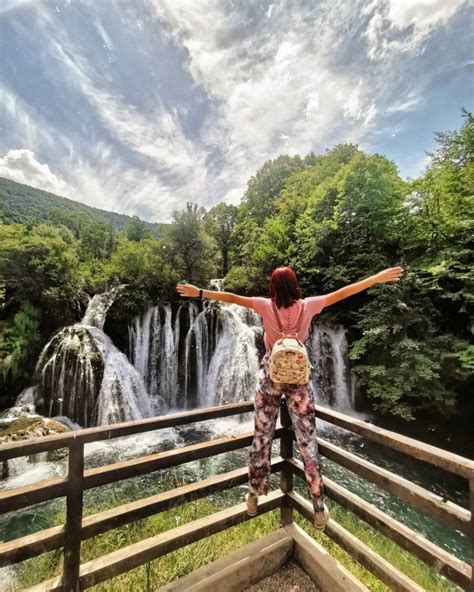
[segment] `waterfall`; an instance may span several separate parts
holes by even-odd
[[[168,409],[177,409],[219,405],[253,398],[255,393],[260,355],[258,344],[262,335],[262,327],[260,317],[248,309],[235,305],[223,305],[206,302],[202,308],[195,302],[191,301],[182,305],[174,316],[170,303],[151,308],[135,319],[130,327],[130,359],[144,380],[151,395],[161,397]],[[343,326],[329,327],[313,322],[308,348],[313,369],[312,385],[317,403],[348,413],[352,412],[349,370],[345,332]]]
[[[181,305],[174,318],[171,306],[167,304],[147,310],[142,316],[135,318],[129,329],[130,359],[143,378],[151,394],[160,395],[170,409],[217,405],[252,398],[255,390],[259,359],[256,342],[261,332],[260,318],[252,312],[235,305],[208,304],[201,309],[194,301]]]
[[[313,367],[312,384],[316,397],[316,401],[333,409],[346,413],[352,412],[352,407],[349,382],[348,346],[343,326],[330,327],[317,323],[313,324],[309,343],[310,349],[311,362]]]
[[[105,322],[107,312],[115,300],[118,294],[124,287],[124,284],[109,290],[104,293],[95,295],[89,302],[84,316],[81,322],[82,325],[92,326],[102,330]]]
[[[103,331],[105,316],[119,289],[114,289],[91,298],[82,321],[59,330],[44,347],[36,367],[38,385],[24,392],[16,402],[21,411],[38,412],[50,417],[63,416],[84,427],[137,419],[170,410],[219,405],[254,398],[262,347],[262,327],[260,317],[249,310],[235,305],[190,301],[177,307],[165,302],[151,308],[133,320],[129,327],[129,360]],[[309,351],[314,369],[313,384],[317,402],[344,412],[351,412],[349,366],[344,328],[333,328],[314,323],[309,342]]]
[[[255,324],[245,322],[249,316],[244,308],[234,305],[222,308],[222,330],[218,338],[216,346],[207,370],[204,392],[200,395],[205,406],[221,405],[241,400],[252,398],[256,390],[259,364],[259,357],[256,342],[256,328],[259,328],[258,318],[251,319]]]
[[[168,408],[175,408],[178,404],[177,399],[179,390],[178,383],[178,352],[180,336],[180,318],[179,309],[176,316],[174,329],[173,325],[172,308],[168,302],[148,309],[143,315],[135,318],[129,328],[129,344],[130,360],[142,378],[152,399],[159,399],[165,403]]]
[[[46,345],[39,358],[36,369],[39,385],[35,400],[37,409],[45,415],[51,417],[56,415],[65,416],[84,427],[137,419],[150,416],[160,408],[160,399],[155,399],[152,404],[140,374],[130,363],[125,355],[119,351],[102,329],[107,311],[117,294],[119,289],[115,288],[103,294],[98,295],[91,299],[81,323],[60,329]]]

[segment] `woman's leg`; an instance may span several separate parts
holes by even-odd
[[[316,434],[316,424],[315,407],[309,389],[309,385],[285,385],[284,390],[286,397],[289,411],[304,464],[305,474],[307,482],[313,502],[313,506],[316,512],[322,512],[324,509],[324,496],[323,483],[320,471],[320,466],[318,456],[318,448]]]
[[[251,447],[248,471],[248,480],[249,494],[253,496],[266,495],[268,491],[268,485],[271,463],[271,447],[281,400],[281,386],[273,383],[268,376],[268,354],[263,359],[260,367],[258,387],[254,405],[254,435]]]

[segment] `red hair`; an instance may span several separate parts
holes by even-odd
[[[302,298],[301,290],[295,273],[291,268],[285,267],[279,267],[274,270],[270,278],[269,291],[270,289],[270,296],[275,302],[278,308],[282,307],[286,308],[290,307],[293,303]]]

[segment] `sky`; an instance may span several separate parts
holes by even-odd
[[[0,4],[0,175],[103,209],[134,215],[153,222],[169,222],[173,213],[191,200],[208,209],[222,201],[239,204],[249,179],[264,162],[281,154],[323,153],[340,142],[356,142],[365,152],[383,154],[395,162],[403,179],[420,175],[429,160],[425,152],[435,147],[434,132],[458,129],[462,124],[461,107],[474,111],[473,0],[56,0],[2,0]]]

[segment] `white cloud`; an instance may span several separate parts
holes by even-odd
[[[400,28],[405,28],[412,25],[419,31],[427,32],[432,28],[439,25],[445,25],[449,20],[465,2],[467,0],[451,0],[447,3],[446,0],[389,0],[389,8],[388,17],[394,25]]]
[[[52,172],[47,164],[40,163],[36,158],[34,153],[28,149],[12,149],[7,152],[7,154],[0,158],[0,176],[8,178],[12,180],[61,195],[64,195],[67,191],[67,184],[59,177]]]
[[[55,128],[14,90],[0,85],[0,102],[9,128],[16,131],[15,147],[21,147],[23,165],[9,169],[37,186],[43,178],[51,191],[55,183],[64,185],[67,195],[95,206],[165,220],[188,199],[209,207],[223,199],[237,204],[248,181],[262,163],[282,153],[304,154],[312,150],[321,151],[343,140],[363,144],[370,133],[384,128],[383,115],[411,111],[423,100],[423,83],[412,79],[404,86],[404,61],[423,52],[426,41],[435,29],[446,25],[463,4],[463,0],[374,0],[334,1],[322,3],[286,2],[237,3],[230,0],[148,0],[144,5],[140,36],[153,28],[164,30],[199,92],[199,101],[205,93],[207,111],[193,135],[181,122],[194,118],[193,104],[166,104],[155,86],[146,110],[141,110],[116,82],[112,68],[105,76],[81,45],[82,35],[71,36],[51,4],[31,3],[32,29],[41,41],[41,63],[52,65],[42,76],[57,79],[97,126],[67,138],[59,126]],[[111,53],[121,40],[95,4],[87,4],[91,26],[97,33],[97,42]],[[114,17],[125,27],[130,7],[125,3],[113,3]],[[9,8],[21,7],[26,3],[9,0]],[[39,162],[47,157],[55,172]],[[4,158],[10,166],[14,160],[9,152]],[[386,136],[401,130],[390,126]]]
[[[391,56],[403,53],[423,52],[423,43],[434,29],[447,24],[448,22],[467,0],[386,0],[379,3],[375,2],[365,8],[364,14],[372,14],[365,34],[368,44],[368,54],[371,60],[376,61],[384,60]]]

